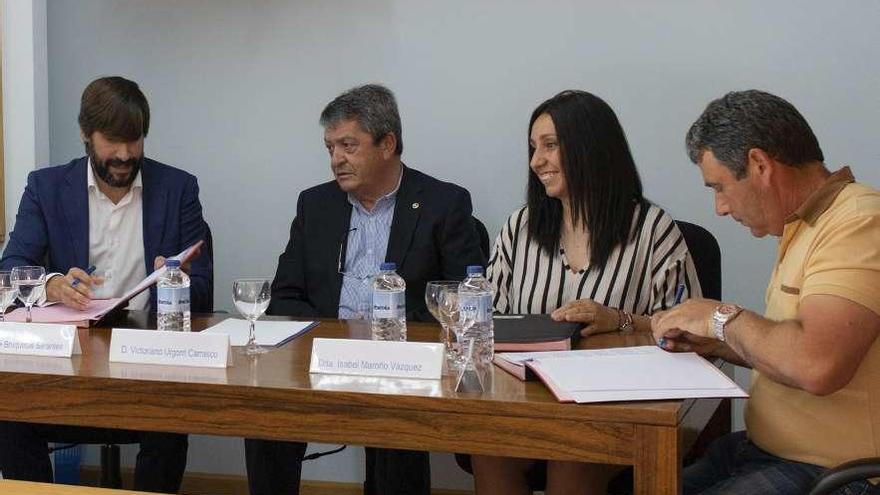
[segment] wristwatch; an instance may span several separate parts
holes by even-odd
[[[712,327],[715,338],[722,342],[725,341],[725,336],[724,329],[725,325],[734,319],[743,309],[743,308],[735,304],[721,303],[715,310],[712,317]]]
[[[621,309],[618,309],[618,320],[619,324],[618,329],[621,333],[627,333],[632,332],[634,328],[632,315],[626,312]]]

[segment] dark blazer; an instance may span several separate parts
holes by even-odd
[[[472,207],[469,192],[460,186],[438,180],[413,169],[404,167],[400,187],[397,194],[386,259],[397,264],[397,271],[406,281],[406,305],[409,320],[432,321],[424,300],[426,282],[433,280],[464,278],[467,265],[485,265],[486,260],[482,253],[472,218]],[[280,257],[273,285],[269,314],[337,318],[343,277],[338,272],[340,248],[344,267],[347,237],[352,205],[334,180],[301,192],[298,199],[296,214],[291,226],[289,243]]]
[[[48,272],[66,273],[72,267],[87,268],[89,260],[89,219],[87,177],[88,158],[82,157],[64,165],[35,170],[29,174],[26,187],[19,206],[14,230],[10,234],[0,265],[5,270],[24,265],[44,266]],[[175,255],[208,235],[207,225],[202,216],[197,180],[192,174],[145,158],[142,168],[144,261],[147,275],[154,270],[154,258],[159,255],[167,257]],[[208,249],[203,249],[201,255],[192,262],[191,279],[191,309],[194,313],[211,311],[213,304],[213,265]],[[155,287],[152,287],[150,301],[151,307],[155,308]]]

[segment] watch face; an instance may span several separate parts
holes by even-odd
[[[736,305],[730,304],[721,304],[717,309],[718,313],[725,316],[735,314],[740,309]]]

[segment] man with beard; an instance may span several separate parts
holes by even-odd
[[[0,264],[4,270],[23,265],[43,265],[53,275],[46,285],[45,299],[83,310],[99,285],[105,297],[118,297],[164,263],[164,257],[178,253],[209,235],[200,204],[195,176],[144,157],[144,141],[149,129],[149,105],[136,83],[120,77],[105,77],[89,83],[82,96],[79,123],[87,155],[64,165],[39,169],[29,175],[16,220]],[[5,422],[0,422],[0,469],[4,478],[40,481],[53,480],[46,441],[78,443],[141,443],[135,471],[135,490],[176,493],[181,482],[186,463],[187,435]],[[197,313],[212,310],[212,263],[209,256],[196,256],[188,270],[191,278],[191,310]],[[155,308],[155,289],[130,300],[128,309]],[[100,269],[104,277],[91,277],[87,271],[88,265]]]
[[[64,165],[36,170],[29,175],[16,220],[0,264],[3,271],[22,265],[42,265],[52,274],[46,284],[46,300],[85,310],[94,290],[99,288],[103,297],[118,297],[164,263],[164,257],[174,255],[209,235],[199,200],[197,179],[190,174],[144,157],[144,142],[149,126],[149,105],[136,83],[120,77],[104,77],[91,82],[83,93],[79,118],[82,139],[88,155]],[[212,310],[212,262],[208,256],[199,256],[185,269],[191,277],[191,309],[195,312]],[[129,301],[129,309],[155,309],[155,288]],[[102,276],[90,276],[85,269],[93,265]]]

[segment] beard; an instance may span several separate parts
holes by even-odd
[[[85,145],[87,154],[91,161],[93,172],[101,179],[111,187],[121,188],[131,186],[138,174],[144,159],[143,155],[125,160],[113,159],[103,160],[98,157],[89,141]],[[113,175],[110,171],[110,167],[120,167],[130,165],[131,169],[126,177],[119,178]]]

